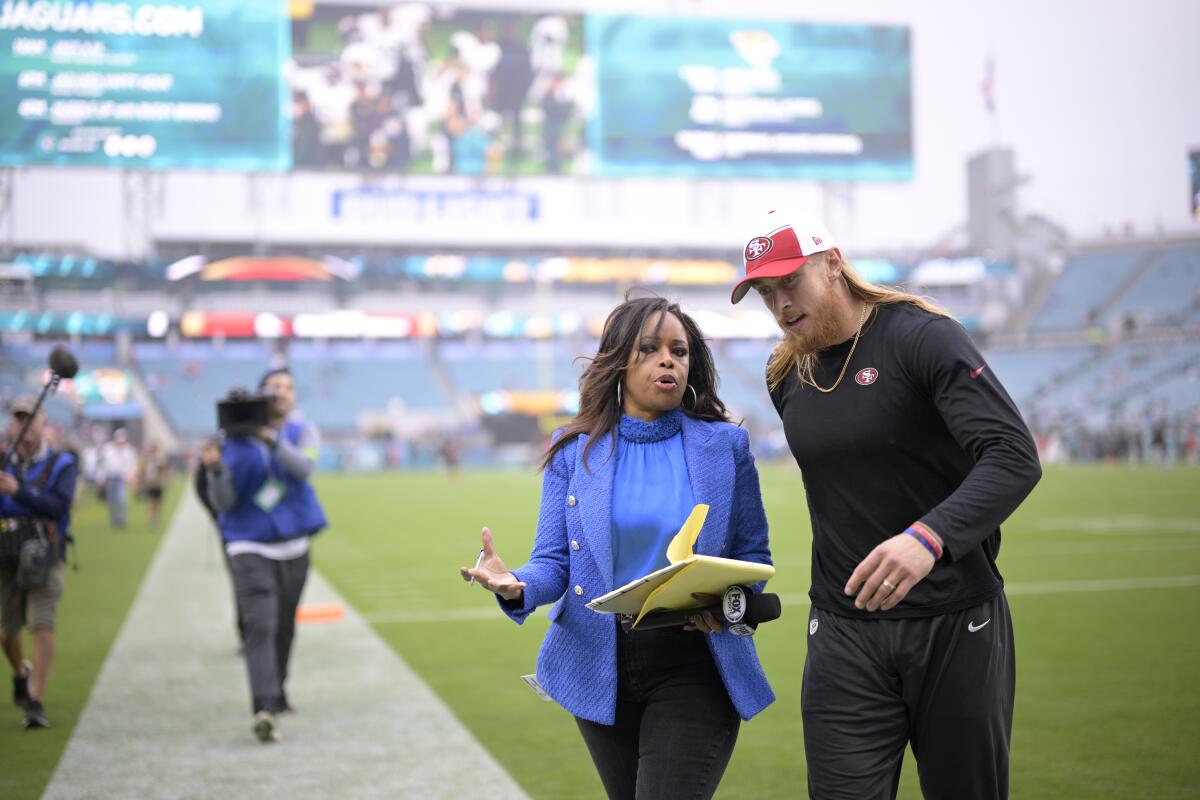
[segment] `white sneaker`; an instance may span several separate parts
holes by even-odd
[[[252,732],[259,741],[264,743],[271,742],[278,742],[281,737],[273,714],[268,711],[264,710],[256,713],[253,719]]]

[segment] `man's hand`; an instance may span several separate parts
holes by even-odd
[[[481,559],[476,567],[460,567],[460,575],[464,581],[476,581],[484,588],[509,601],[519,600],[523,598],[523,591],[526,586],[505,565],[494,549],[490,528],[484,527],[482,531],[482,539],[483,551]]]
[[[20,484],[15,477],[8,473],[0,473],[0,495],[10,496],[14,496],[20,488]]]
[[[903,533],[892,537],[879,545],[857,566],[844,589],[846,595],[856,595],[855,607],[872,612],[879,610],[889,610],[902,601],[912,588],[929,574],[935,563],[933,555],[913,537]]]

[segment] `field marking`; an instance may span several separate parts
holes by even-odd
[[[1170,533],[1200,533],[1200,517],[1157,517],[1145,515],[1118,515],[1113,516],[1057,517],[1044,518],[1025,526],[1040,531],[1046,531],[1108,535],[1119,535],[1142,534],[1147,532]]]
[[[283,742],[266,746],[254,741],[244,660],[236,655],[229,579],[217,547],[216,536],[193,493],[187,491],[101,670],[44,798],[113,797],[162,798],[256,797],[453,798],[481,796],[527,800],[524,792],[446,706],[314,569],[309,573],[304,603],[345,605],[343,620],[298,628],[288,693],[298,713],[281,718]]]
[[[1121,591],[1132,590],[1200,587],[1200,575],[1187,575],[1120,579],[1030,582],[1006,584],[1005,591],[1008,596]],[[438,611],[384,612],[364,614],[362,619],[372,624],[399,624],[491,621],[506,620],[497,607],[474,607]],[[780,595],[780,602],[786,606],[806,606],[810,603],[807,594],[792,593]]]

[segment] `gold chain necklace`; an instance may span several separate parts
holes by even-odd
[[[864,301],[862,311],[860,317],[860,322],[853,341],[852,346],[847,356],[840,373],[832,386],[827,389],[820,386],[815,382],[815,377],[808,381],[814,388],[823,393],[831,393],[836,389],[842,380],[847,370],[856,348],[862,332],[863,325],[867,316],[869,305]]]

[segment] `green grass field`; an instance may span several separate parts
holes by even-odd
[[[1009,585],[1017,638],[1018,688],[1012,755],[1012,796],[1021,798],[1194,797],[1200,777],[1200,471],[1077,467],[1052,470],[1006,527],[1000,564]],[[534,797],[602,797],[600,786],[571,718],[554,704],[538,700],[517,677],[531,671],[546,622],[541,613],[519,628],[495,612],[489,595],[458,580],[456,567],[474,560],[481,525],[492,527],[499,551],[511,566],[520,565],[530,550],[540,481],[530,473],[465,474],[454,481],[443,475],[329,476],[319,484],[334,526],[316,547],[316,564]],[[798,603],[758,634],[758,646],[779,700],[744,727],[719,795],[790,799],[806,793],[798,699],[808,610]],[[794,597],[807,590],[810,537],[804,496],[798,474],[790,467],[768,467],[761,471],[778,573],[771,590]],[[901,786],[902,797],[920,797],[915,770],[909,762]],[[1188,577],[1175,587],[1156,585],[1171,577]]]
[[[1012,760],[1013,798],[1195,797],[1200,777],[1200,544],[1200,469],[1075,468],[1049,470],[1038,489],[1006,526],[1000,565],[1006,576],[1017,634],[1018,690]],[[499,550],[512,567],[522,563],[532,543],[540,481],[530,472],[419,475],[323,476],[318,487],[333,525],[315,544],[314,563],[534,797],[597,798],[603,793],[572,720],[564,711],[535,697],[517,677],[531,671],[546,624],[541,612],[519,627],[502,617],[487,594],[458,580],[456,567],[474,560],[481,525],[492,526]],[[15,708],[0,729],[0,798],[37,797],[51,774],[160,537],[135,524],[127,534],[109,532],[102,505],[86,500],[77,512],[75,530],[82,543],[83,569],[70,575],[60,621],[60,651],[48,706],[54,729],[24,733]],[[720,797],[794,798],[806,794],[798,693],[805,646],[809,532],[802,483],[792,467],[761,468],[778,576],[770,588],[791,599],[782,619],[762,628],[757,644],[779,700],[742,730]],[[901,784],[901,797],[920,797],[911,762]],[[133,505],[131,518],[140,521],[142,509]]]
[[[47,730],[25,731],[21,726],[22,713],[10,705],[11,689],[9,671],[5,662],[0,693],[0,798],[31,798],[39,796],[53,773],[111,645],[122,624],[161,537],[161,531],[151,531],[145,523],[145,506],[130,499],[128,525],[122,533],[109,529],[106,506],[92,495],[78,498],[71,527],[78,544],[71,558],[78,558],[78,572],[69,567],[57,627],[57,651],[46,699],[46,711],[53,727]],[[179,495],[178,484],[164,499],[162,520],[169,521]],[[29,637],[25,637],[26,657],[30,655]]]

